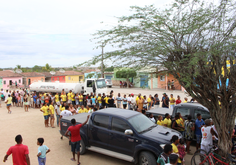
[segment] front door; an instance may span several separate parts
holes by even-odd
[[[87,80],[85,89],[84,89],[86,94],[90,94],[91,92],[94,93],[97,91],[95,90],[94,92],[94,87],[96,90],[95,85],[95,84],[94,80]]]
[[[28,79],[28,85],[32,84],[31,83],[31,79]]]
[[[111,126],[111,130],[109,134],[109,144],[112,150],[116,152],[117,152],[131,156],[133,156],[135,143],[136,143],[136,137],[135,139],[134,135],[125,135],[125,133],[124,133],[126,129],[131,129],[127,122],[121,119],[113,117],[112,120]]]

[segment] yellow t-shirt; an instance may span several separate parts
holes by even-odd
[[[45,116],[49,115],[48,106],[44,106],[40,109],[43,111],[43,115]]]
[[[59,102],[59,95],[55,95],[55,102]]]
[[[170,144],[172,145],[173,153],[174,153],[178,154],[179,152],[177,147],[174,143]],[[178,157],[178,163],[181,163],[181,161]]]
[[[67,97],[66,95],[61,95],[62,101],[65,102]]]
[[[7,100],[7,104],[11,104],[12,102],[12,97],[8,97]]]
[[[181,118],[177,120],[176,119],[176,123],[180,126],[184,127],[184,122],[182,118]],[[181,127],[180,131],[184,131],[186,129],[182,128]]]
[[[71,94],[73,93],[69,93],[67,94],[68,100],[71,100]]]
[[[167,127],[171,128],[171,119],[169,119],[165,118],[163,122],[163,125],[167,125]]]
[[[147,100],[148,106],[149,106],[151,102],[151,98],[148,98]]]
[[[183,103],[187,103],[186,99]]]
[[[79,98],[79,102],[83,102],[83,95],[79,95],[78,98]]]
[[[75,101],[75,96],[72,92],[71,96],[71,100],[74,101]]]
[[[104,98],[106,104],[108,104],[108,102],[109,98],[107,97]]]
[[[53,105],[50,105],[49,108],[50,112],[49,110],[50,114],[54,115],[54,109]]]
[[[159,119],[157,122],[157,125],[159,125],[163,126],[163,120],[160,121]]]
[[[102,99],[99,95],[97,98],[98,103],[102,103]]]
[[[48,93],[44,93],[45,98],[47,94]]]
[[[137,95],[136,99],[136,103],[139,99],[139,98]],[[143,99],[144,99],[142,95],[141,97]]]
[[[84,109],[81,109],[77,112],[80,113],[88,113],[88,111],[85,107]]]
[[[65,107],[61,107],[63,106],[61,104],[59,110],[60,108],[60,112],[61,111],[65,110]]]
[[[170,101],[170,105],[174,105],[175,103],[175,98],[169,98]],[[171,102],[172,100],[173,102],[172,104]]]

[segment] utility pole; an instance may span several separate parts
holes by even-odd
[[[104,45],[102,43],[102,54],[101,67],[101,78],[104,78],[104,70],[103,65],[104,67],[103,60],[103,55],[104,51],[103,48],[104,50]]]

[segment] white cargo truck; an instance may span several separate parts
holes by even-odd
[[[75,93],[79,93],[83,92],[84,94],[84,95],[92,93],[97,93],[95,94],[102,93],[100,94],[104,93],[107,94],[107,88],[106,84],[105,79],[86,79],[84,83],[69,83],[51,82],[35,82],[30,85],[30,91],[43,92],[61,93],[63,89],[67,94],[70,90]]]

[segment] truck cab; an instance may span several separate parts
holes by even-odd
[[[100,94],[104,93],[107,94],[107,88],[106,84],[105,79],[86,79],[85,81],[85,85],[83,91],[84,89],[84,95],[92,93],[97,93],[95,94],[102,93]]]

